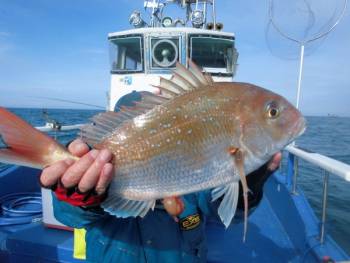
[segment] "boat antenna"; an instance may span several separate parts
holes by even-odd
[[[159,0],[146,0],[144,1],[144,5],[145,11],[147,8],[151,9],[151,16],[150,25],[151,27],[155,27],[159,25],[160,23],[161,22],[163,9],[165,5],[165,3],[160,3]]]
[[[300,97],[301,93],[301,87],[303,71],[304,57],[304,53],[305,45],[312,42],[322,38],[329,34],[330,32],[334,30],[344,16],[347,5],[348,0],[344,0],[343,8],[340,14],[334,23],[330,26],[328,30],[324,30],[312,36],[308,37],[304,37],[303,39],[299,39],[287,33],[278,26],[275,20],[273,9],[274,11],[273,0],[269,0],[269,22],[278,33],[283,37],[298,44],[300,47],[300,53],[299,72],[297,88],[296,106],[299,110]],[[309,11],[310,13],[310,7],[305,0],[305,2],[308,6]]]
[[[129,19],[129,23],[135,27],[135,28],[139,28],[147,26],[152,27],[175,27],[179,24],[185,27],[188,22],[191,22],[193,27],[198,28],[206,28],[212,30],[222,30],[222,23],[217,23],[216,4],[216,0],[144,0],[144,10],[149,14],[150,18],[150,22],[146,23],[141,17],[141,13],[136,10],[132,13]],[[186,14],[186,18],[179,18],[173,19],[172,17],[163,15],[165,9],[169,6],[174,4],[178,5],[180,8],[185,10]],[[207,24],[209,9],[208,5],[211,5],[211,14],[212,22],[208,23]]]

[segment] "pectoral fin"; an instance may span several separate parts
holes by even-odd
[[[115,197],[108,197],[101,205],[104,209],[106,211],[112,215],[123,218],[132,217],[138,217],[136,216],[144,217],[150,209],[154,209],[155,204],[155,200],[141,201],[132,200],[126,199],[117,196]]]
[[[212,201],[216,201],[218,199],[223,196],[223,199],[220,204],[218,208],[218,214],[221,220],[225,226],[227,228],[230,224],[235,214],[237,206],[238,201],[239,187],[239,182],[235,182],[228,185],[220,187],[218,187],[212,190]]]

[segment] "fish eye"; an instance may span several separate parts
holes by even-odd
[[[280,111],[276,103],[272,102],[268,104],[267,103],[266,109],[266,113],[268,118],[272,119],[276,119],[279,116],[280,112]]]

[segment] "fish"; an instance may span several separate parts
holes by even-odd
[[[303,133],[306,127],[306,120],[299,111],[283,97],[273,92],[253,84],[237,82],[214,82],[211,76],[205,73],[193,62],[189,61],[188,68],[178,62],[170,79],[162,78],[157,86],[161,94],[140,91],[141,99],[132,106],[122,106],[119,112],[106,112],[98,114],[92,118],[92,122],[81,129],[81,138],[94,149],[109,149],[113,154],[114,176],[109,188],[108,197],[101,205],[105,211],[118,217],[143,217],[155,207],[156,200],[207,190],[211,191],[212,201],[221,200],[218,211],[221,220],[226,227],[230,225],[237,207],[239,188],[239,181],[241,181],[244,195],[244,241],[247,232],[248,190],[245,176],[260,167]],[[69,153],[67,149],[48,136],[38,131],[23,120],[3,108],[0,108],[0,134],[7,147],[0,150],[0,161],[38,168],[42,168],[64,159],[78,159]]]

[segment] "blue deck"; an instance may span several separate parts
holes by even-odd
[[[247,239],[246,243],[242,243],[242,234],[243,228],[242,224],[237,224],[225,229],[215,221],[209,220],[207,229],[208,235],[209,262],[215,263],[232,262],[320,262],[323,256],[329,256],[337,261],[350,259],[328,235],[324,245],[320,245],[318,239],[318,222],[305,198],[302,193],[296,196],[290,195],[288,188],[285,183],[286,178],[276,173],[265,185],[265,196],[259,206],[249,218]],[[68,231],[48,229],[39,222],[31,224],[7,227],[0,227],[0,262],[82,262],[72,259],[72,248],[73,244],[72,233]],[[28,191],[38,191],[37,177],[38,171],[27,168],[13,167],[0,174],[0,193],[5,194],[15,191],[19,192]]]
[[[265,184],[265,195],[260,205],[249,218],[247,239],[246,243],[242,243],[243,224],[234,225],[225,230],[219,223],[208,221],[208,240],[209,256],[210,262],[216,263],[231,262],[273,262],[306,262],[321,262],[324,256],[329,256],[336,261],[349,259],[348,255],[328,236],[324,245],[320,245],[319,240],[319,235],[318,222],[303,194],[299,190],[299,195],[293,196],[285,185],[285,178],[277,173]]]

